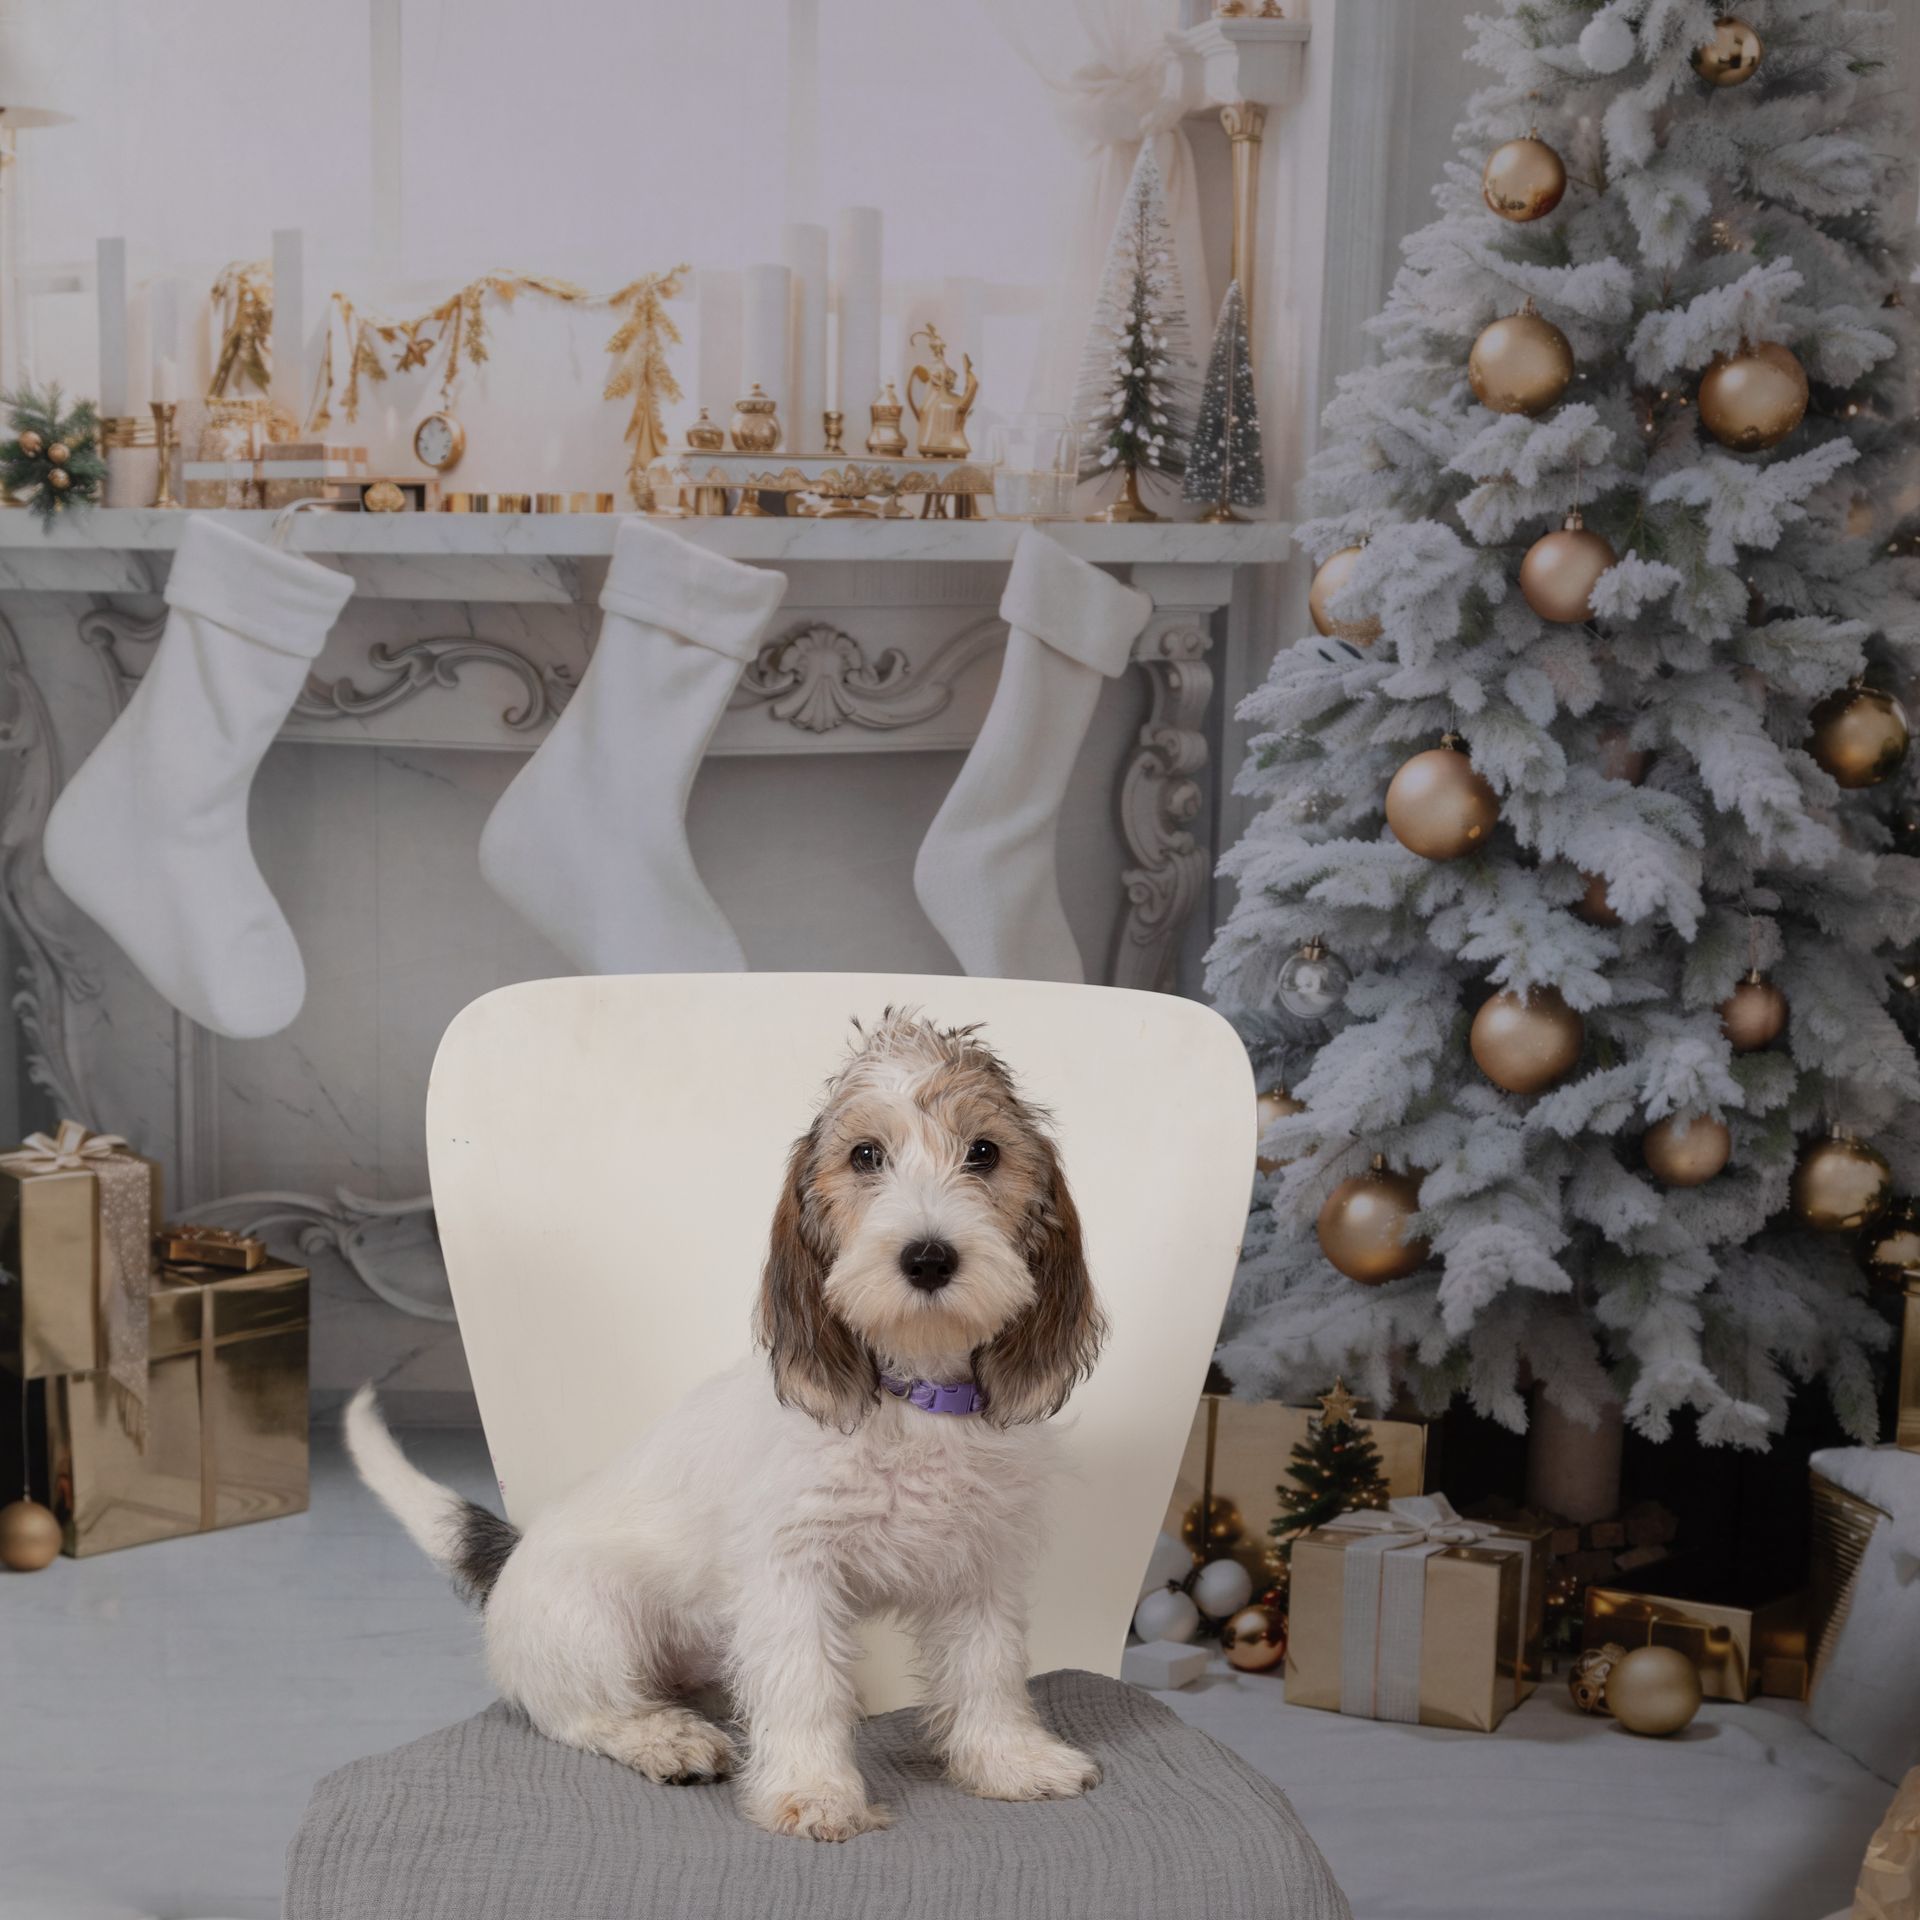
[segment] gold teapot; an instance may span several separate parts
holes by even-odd
[[[910,346],[925,339],[932,365],[915,365],[907,379],[907,405],[916,420],[919,453],[925,458],[962,459],[971,452],[965,430],[965,421],[977,398],[978,382],[969,356],[963,355],[965,386],[960,390],[959,377],[946,361],[944,343],[932,325],[910,336]],[[915,382],[925,382],[925,393],[916,399]]]

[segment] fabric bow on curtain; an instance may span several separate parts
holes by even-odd
[[[1203,254],[1194,155],[1181,123],[1180,101],[1168,93],[1168,34],[1178,26],[1178,0],[984,0],[986,14],[1049,88],[1062,127],[1083,153],[1080,175],[1065,212],[1059,271],[1049,293],[1029,404],[1051,411],[1068,412],[1102,269],[1128,181],[1143,140],[1152,139],[1166,191],[1186,309],[1195,340],[1204,342],[1213,314]]]

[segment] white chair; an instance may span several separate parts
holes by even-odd
[[[636,1813],[673,1830],[645,1856],[712,1850],[716,1878],[775,1870],[780,1897],[716,1896],[698,1912],[892,1912],[873,1876],[883,1853],[915,1878],[917,1920],[990,1910],[984,1890],[957,1881],[951,1908],[928,1891],[970,1861],[1004,1860],[1007,1834],[1022,1831],[1046,1858],[1047,1913],[1121,1920],[1184,1885],[1183,1849],[1195,1847],[1196,1772],[1219,1771],[1227,1825],[1189,1861],[1213,1920],[1232,1920],[1243,1877],[1249,1913],[1346,1914],[1330,1875],[1276,1790],[1141,1693],[1092,1676],[1117,1674],[1142,1571],[1166,1506],[1235,1263],[1255,1155],[1254,1091],[1244,1051],[1228,1024],[1202,1006],[1163,995],[1045,983],[868,974],[567,978],[508,987],[465,1008],[441,1043],[426,1104],[434,1203],[483,1423],[509,1516],[523,1523],[711,1375],[749,1351],[749,1321],[784,1159],[851,1038],[850,1018],[909,1004],[944,1024],[979,1024],[1031,1096],[1051,1111],[1111,1336],[1097,1367],[1060,1416],[1068,1458],[1033,1599],[1030,1651],[1044,1710],[1096,1720],[1108,1778],[1084,1800],[1008,1810],[941,1784],[900,1714],[869,1723],[861,1754],[877,1797],[909,1802],[893,1830],[834,1848],[773,1841],[739,1821],[718,1791],[660,1790],[611,1764],[540,1740],[501,1708],[383,1759],[358,1763],[322,1783],[290,1857],[287,1920],[424,1920],[440,1914],[439,1883],[485,1853],[488,1872],[444,1908],[464,1920],[575,1914],[541,1906],[541,1871],[489,1816],[457,1844],[440,1828],[396,1842],[391,1807],[439,1798],[525,1810],[528,1774],[566,1779],[540,1817],[549,1824],[596,1795],[631,1850]],[[861,1698],[877,1714],[913,1699],[902,1646],[888,1629],[871,1636]],[[596,1888],[641,1889],[622,1913],[649,1914],[643,1870],[623,1855]],[[802,1874],[819,1907],[793,1905],[792,1875]],[[683,1883],[663,1913],[694,1914]],[[920,1852],[940,1821],[936,1864]],[[1296,1889],[1276,1908],[1277,1876]]]

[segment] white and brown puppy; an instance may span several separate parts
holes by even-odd
[[[1105,1328],[1086,1273],[1076,1210],[1042,1120],[974,1029],[945,1030],[891,1009],[857,1044],[788,1162],[760,1290],[756,1330],[769,1359],[748,1361],[702,1386],[636,1446],[533,1521],[524,1534],[419,1474],[398,1451],[364,1388],[347,1413],[348,1442],[361,1473],[422,1547],[483,1605],[491,1677],[548,1737],[616,1759],[661,1782],[708,1782],[733,1770],[729,1736],[687,1703],[692,1689],[725,1682],[750,1735],[740,1797],[749,1818],[773,1831],[840,1841],[887,1823],[870,1801],[854,1759],[856,1625],[893,1610],[917,1638],[930,1734],[958,1783],[981,1796],[1017,1800],[1076,1795],[1098,1779],[1096,1764],[1042,1727],[1026,1693],[1024,1594],[1049,1450],[1044,1423],[1093,1364]]]

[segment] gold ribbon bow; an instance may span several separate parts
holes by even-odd
[[[90,1132],[82,1123],[63,1118],[52,1136],[39,1132],[29,1135],[19,1150],[0,1156],[0,1168],[15,1174],[37,1174],[80,1171],[97,1171],[98,1162],[127,1149],[127,1142],[121,1136]]]

